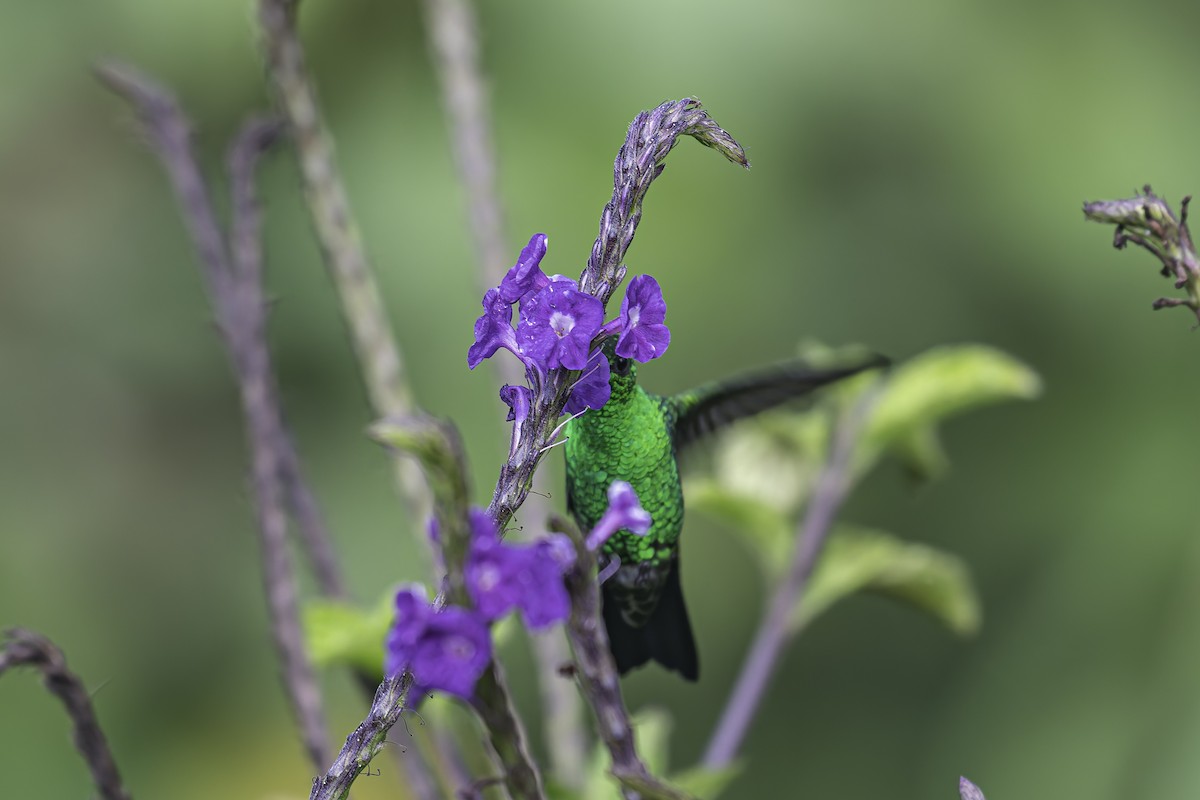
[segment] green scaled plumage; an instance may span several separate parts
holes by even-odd
[[[601,409],[589,411],[567,424],[565,448],[568,510],[585,532],[596,525],[607,508],[607,490],[614,480],[628,481],[653,522],[644,537],[622,529],[605,544],[601,556],[602,573],[611,573],[602,586],[605,623],[618,669],[623,673],[652,659],[694,681],[698,676],[698,659],[679,579],[679,542],[683,521],[683,500],[677,458],[682,449],[722,426],[795,399],[836,380],[885,363],[880,357],[847,367],[819,369],[797,362],[668,397],[652,396],[637,385],[635,362],[615,355],[611,338],[603,347],[610,366],[611,399]]]

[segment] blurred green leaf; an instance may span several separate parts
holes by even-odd
[[[392,619],[393,592],[388,592],[373,609],[363,609],[348,603],[321,599],[308,600],[304,606],[302,620],[306,643],[315,664],[320,667],[344,664],[374,674],[382,675],[383,643]]]
[[[667,770],[672,722],[667,710],[653,707],[639,710],[633,717],[632,722],[636,735],[638,752],[651,774],[661,776]],[[555,796],[566,798],[577,797],[581,800],[621,800],[619,785],[609,773],[610,759],[609,754],[603,743],[597,741],[586,769],[586,776],[582,792],[576,794],[568,790],[556,789]]]
[[[786,514],[766,502],[737,492],[712,479],[688,480],[685,490],[689,511],[698,511],[707,514],[731,530],[751,551],[758,560],[769,579],[778,579],[786,567],[794,535],[794,524]]]
[[[884,451],[891,451],[919,476],[934,476],[945,470],[946,460],[936,439],[936,425],[948,416],[977,407],[1010,399],[1032,399],[1041,393],[1041,380],[1033,370],[1018,360],[994,348],[969,344],[933,348],[895,367],[888,377],[882,394],[868,422],[856,456],[856,476],[866,474]]]
[[[906,542],[886,532],[840,525],[830,538],[816,566],[806,591],[791,620],[793,630],[801,629],[839,600],[856,592],[873,591],[902,600],[930,614],[957,635],[972,635],[978,630],[981,620],[980,604],[965,564],[958,557],[922,544]]]
[[[931,480],[942,476],[949,468],[949,460],[941,443],[936,427],[931,424],[918,427],[906,434],[898,437],[891,446],[891,451],[907,472],[920,481]]]
[[[707,800],[713,800],[721,794],[725,789],[743,770],[743,762],[739,761],[719,769],[712,769],[701,766],[694,767],[674,775],[669,779],[669,783],[688,793]]]

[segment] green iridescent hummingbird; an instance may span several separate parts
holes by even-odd
[[[583,531],[594,527],[608,507],[607,490],[614,480],[628,481],[653,521],[645,536],[620,530],[604,544],[600,557],[603,610],[611,650],[621,674],[652,660],[694,682],[699,676],[698,654],[681,588],[679,545],[685,511],[677,458],[684,449],[721,427],[803,396],[824,385],[887,362],[878,356],[852,366],[822,370],[798,361],[666,397],[649,394],[636,383],[636,362],[616,355],[613,338],[602,347],[610,367],[611,396],[606,404],[568,422],[565,433],[567,508]]]

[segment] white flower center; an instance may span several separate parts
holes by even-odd
[[[462,661],[467,661],[475,654],[475,648],[472,642],[461,636],[457,636],[451,638],[447,643],[447,651],[455,658]]]
[[[573,316],[555,310],[550,317],[550,325],[560,339],[569,334],[575,325],[575,320]]]
[[[479,589],[484,592],[488,592],[495,588],[500,581],[500,572],[495,565],[487,564],[479,569],[476,578],[476,582]]]

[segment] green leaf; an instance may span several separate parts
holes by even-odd
[[[1018,360],[994,348],[968,344],[934,348],[893,368],[867,424],[856,457],[856,474],[860,476],[870,469],[884,451],[894,452],[919,473],[936,474],[946,466],[935,436],[937,423],[950,416],[970,409],[1010,399],[1032,399],[1041,393],[1041,380],[1033,370]]]
[[[886,532],[841,525],[829,539],[813,573],[804,596],[798,604],[790,621],[794,632],[804,627],[839,600],[856,592],[873,591],[904,601],[928,613],[958,635],[972,635],[978,630],[981,620],[980,604],[965,564],[958,557],[923,544],[906,542]]]
[[[743,762],[736,762],[718,769],[713,769],[701,766],[697,766],[679,773],[671,777],[669,783],[690,794],[705,800],[715,800],[735,778],[739,776],[743,770]]]
[[[787,565],[794,535],[794,524],[785,513],[764,501],[738,493],[711,479],[697,479],[687,481],[684,491],[689,511],[699,511],[708,515],[728,528],[746,545],[759,561],[767,578],[773,582],[781,576]]]
[[[948,470],[949,461],[940,440],[936,427],[932,425],[923,425],[896,439],[890,448],[893,455],[899,460],[906,471],[919,481],[927,481],[940,477]]]
[[[307,601],[304,606],[302,620],[307,647],[315,664],[320,667],[344,664],[382,677],[383,643],[392,618],[393,593],[389,592],[374,609],[363,609],[348,603],[319,599]]]
[[[651,707],[639,710],[631,719],[636,735],[637,750],[647,768],[652,775],[663,775],[667,769],[672,722],[668,712],[664,709]],[[583,800],[621,800],[620,785],[608,772],[611,761],[608,751],[602,742],[597,742],[588,763],[583,791],[578,796]]]

